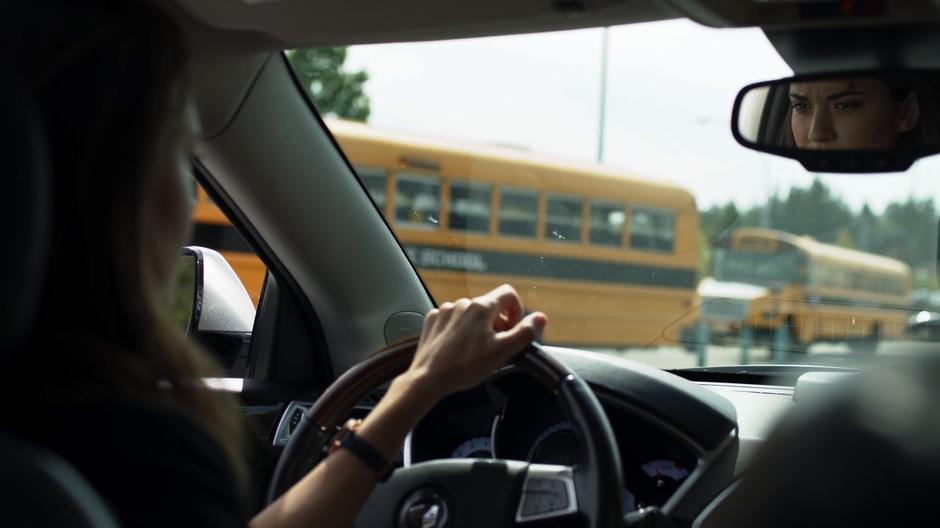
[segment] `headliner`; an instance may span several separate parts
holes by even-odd
[[[821,0],[798,2],[791,0],[477,0],[470,2],[431,0],[353,0],[334,1],[313,0],[174,0],[199,23],[217,29],[255,34],[253,48],[271,50],[308,46],[326,46],[449,39],[584,28],[663,20],[682,17],[713,27],[761,27],[767,29],[791,29],[867,25],[889,25],[940,22],[940,3],[932,0],[884,0],[884,14],[844,16],[839,14],[839,1]]]

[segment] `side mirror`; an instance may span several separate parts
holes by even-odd
[[[747,148],[797,160],[809,171],[859,173],[905,171],[918,159],[940,152],[940,72],[927,70],[877,70],[797,76],[752,84],[740,90],[734,103],[731,126],[734,139]]]
[[[214,355],[225,369],[229,369],[249,344],[255,317],[255,309],[250,297],[240,279],[222,255],[213,250],[196,246],[189,246],[182,249],[177,275],[177,295],[174,316],[186,329],[187,334]]]

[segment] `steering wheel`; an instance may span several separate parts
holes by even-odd
[[[583,447],[582,461],[574,466],[545,465],[498,459],[447,459],[424,462],[397,469],[389,479],[375,488],[355,522],[356,527],[436,528],[457,527],[535,525],[545,521],[597,528],[619,526],[623,523],[623,489],[619,452],[611,427],[599,402],[584,380],[552,357],[538,343],[532,343],[510,363],[532,375],[554,393]],[[296,426],[277,464],[266,500],[271,503],[300,479],[322,459],[325,447],[341,423],[345,421],[355,405],[369,394],[407,369],[417,347],[417,337],[386,347],[340,376],[317,400]]]

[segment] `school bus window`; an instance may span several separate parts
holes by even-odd
[[[630,228],[631,232],[630,241],[631,247],[637,249],[672,252],[674,241],[674,231],[675,217],[672,212],[640,207],[634,207],[632,211]]]
[[[867,289],[866,278],[864,274],[859,272],[854,272],[850,274],[851,286],[853,287],[851,288],[863,291]]]
[[[618,246],[622,245],[625,218],[625,205],[602,201],[592,201],[590,215],[590,240],[591,244]]]
[[[491,207],[492,187],[488,184],[461,182],[450,182],[450,198],[449,229],[480,233],[489,233]]]
[[[544,235],[546,239],[567,242],[579,242],[581,238],[582,214],[583,203],[580,198],[561,195],[549,195],[547,203],[547,214]]]
[[[499,227],[499,234],[518,237],[535,238],[538,224],[538,200],[539,196],[537,192],[523,189],[504,187],[500,189]]]
[[[356,171],[362,180],[369,194],[380,210],[384,213],[386,202],[386,190],[387,172],[381,168],[361,167],[356,167]]]
[[[438,178],[424,175],[405,173],[398,173],[396,180],[396,193],[394,202],[395,216],[396,223],[404,224],[410,227],[421,227],[437,229],[440,223],[440,214],[441,200],[440,196],[441,184]]]

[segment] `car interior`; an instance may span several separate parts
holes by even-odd
[[[334,429],[350,417],[364,417],[381,397],[384,386],[408,365],[424,314],[446,299],[435,299],[291,67],[284,49],[457,39],[637,24],[683,18],[711,28],[759,28],[795,74],[812,76],[899,69],[930,70],[938,67],[940,3],[930,0],[510,0],[452,4],[425,0],[324,2],[317,0],[174,0],[171,7],[183,25],[194,55],[194,100],[202,130],[192,156],[194,176],[268,268],[257,310],[232,281],[232,272],[211,249],[191,248],[185,253],[198,261],[196,284],[203,307],[189,325],[191,335],[209,349],[223,348],[230,375],[206,382],[214,389],[236,393],[256,439],[251,455],[256,509],[273,500],[317,462]],[[781,421],[856,373],[856,369],[801,362],[666,370],[614,355],[537,343],[481,386],[447,397],[407,437],[391,479],[377,488],[355,526],[735,526],[729,507],[741,478]],[[4,243],[16,255],[0,263],[11,310],[5,310],[0,350],[14,352],[31,317],[37,275],[43,269],[45,214],[49,205],[41,134],[35,133],[29,103],[10,81],[1,83],[0,133],[8,192],[0,194],[0,216],[5,220]],[[103,506],[79,475],[53,454],[10,438],[0,440],[4,507],[33,526],[113,526]],[[906,168],[935,149],[891,158],[846,152],[814,165],[811,153],[793,155],[813,170],[860,172]],[[414,525],[400,512],[429,499],[420,490],[441,489],[452,514]],[[780,89],[771,98],[778,123],[787,97]],[[50,506],[37,511],[25,506],[38,495]],[[734,129],[741,117],[724,116]],[[767,124],[759,137],[773,135]]]

